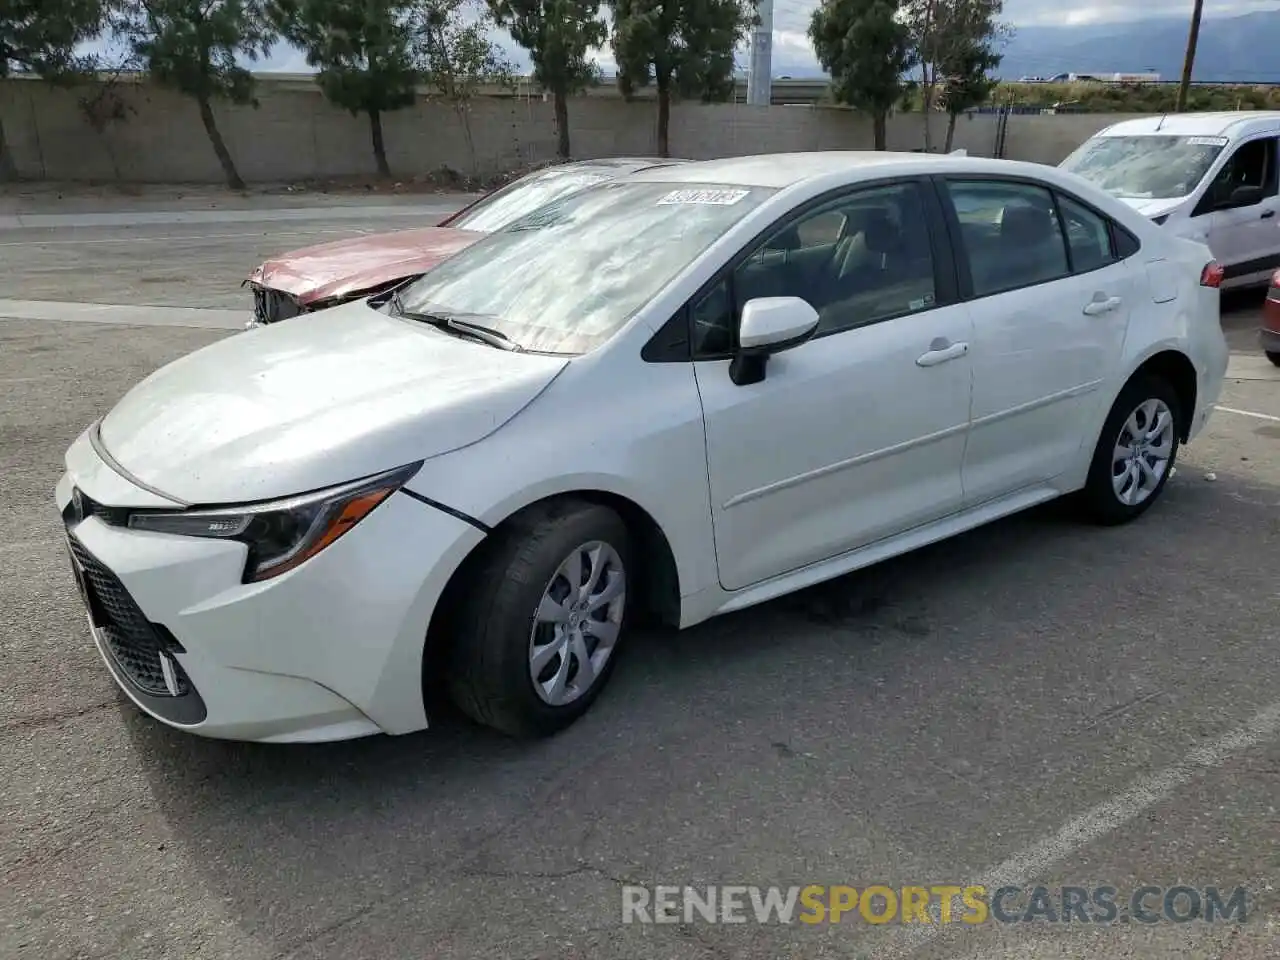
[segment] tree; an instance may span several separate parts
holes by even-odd
[[[735,48],[745,39],[748,29],[756,23],[755,0],[611,0],[613,11],[612,47],[618,64],[618,84],[624,97],[631,98],[636,89],[655,84],[658,103],[658,154],[668,157],[670,107],[673,96],[696,97],[705,102],[729,99],[734,89]]]
[[[993,46],[1002,27],[997,21],[1003,6],[1003,0],[903,0],[902,17],[907,26],[914,60],[919,67],[924,127],[924,147],[927,153],[933,150],[931,119],[938,105],[939,88],[956,69],[963,70],[991,56]],[[949,121],[949,128],[954,122],[953,114]]]
[[[137,110],[121,92],[130,85],[126,78],[139,71],[136,59],[130,51],[122,56],[111,58],[104,55],[97,58],[94,83],[77,100],[83,119],[100,139],[112,168],[116,181],[122,178],[121,164],[108,135],[109,131],[114,125],[126,122],[132,116],[137,116]]]
[[[567,100],[570,95],[581,91],[597,77],[598,69],[588,56],[591,49],[600,47],[607,39],[608,29],[600,17],[601,0],[489,0],[489,8],[497,24],[508,29],[514,41],[528,52],[533,65],[533,78],[543,89],[552,93],[558,141],[558,157],[567,160],[571,156]]]
[[[253,75],[238,63],[238,56],[253,61],[268,53],[275,37],[260,0],[122,0],[115,30],[128,42],[155,82],[195,99],[205,130],[231,189],[245,188],[216,123],[212,107],[214,99],[224,99],[237,104],[255,104]]]
[[[369,119],[372,148],[379,176],[390,177],[382,124],[383,114],[413,105],[420,76],[413,57],[410,12],[418,0],[273,0],[270,10],[273,23],[284,37],[305,52],[307,63],[318,70],[316,81],[327,100],[357,116],[363,112]]]
[[[463,131],[473,176],[477,173],[478,164],[470,122],[471,103],[479,87],[486,84],[505,86],[510,85],[512,68],[500,50],[488,37],[492,19],[486,8],[470,0],[423,0],[415,12],[413,22],[414,46],[418,65],[424,79],[454,110]]]
[[[956,122],[959,114],[986,103],[997,84],[996,80],[990,76],[989,71],[996,69],[1002,61],[1002,56],[988,47],[977,46],[959,55],[944,67],[944,77],[940,100],[948,115],[948,122],[943,152],[948,153],[952,151]]]
[[[103,27],[104,11],[101,0],[0,0],[0,80],[14,73],[30,73],[58,82],[69,80],[92,68],[92,61],[76,54],[81,43],[96,36]],[[17,170],[8,148],[2,123],[0,123],[0,180],[16,178]]]
[[[872,115],[875,150],[886,150],[888,114],[900,100],[903,90],[903,77],[912,64],[911,50],[906,26],[898,19],[898,0],[824,0],[811,17],[809,36],[820,64],[832,76],[832,93],[836,101]]]

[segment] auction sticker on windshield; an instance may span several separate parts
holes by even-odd
[[[685,189],[670,192],[659,199],[658,204],[695,204],[732,205],[738,203],[748,195],[748,190],[698,189]]]
[[[1188,137],[1186,141],[1188,145],[1219,146],[1217,147],[1225,146],[1228,142],[1228,138],[1203,136]]]

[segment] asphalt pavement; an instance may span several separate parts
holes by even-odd
[[[1280,584],[1280,373],[1259,357],[1253,338],[1259,297],[1230,296],[1224,320],[1235,352],[1219,413],[1184,455],[1161,503],[1136,524],[1113,530],[1082,526],[1060,505],[1036,510],[846,578],[688,630],[634,633],[609,689],[582,722],[549,742],[509,742],[446,713],[424,734],[319,746],[258,746],[209,741],[173,732],[139,714],[116,690],[94,652],[67,565],[51,495],[66,445],[138,380],[165,362],[229,334],[248,314],[248,296],[236,285],[264,255],[348,234],[417,224],[417,215],[347,208],[293,218],[39,226],[0,230],[0,530],[0,591],[7,614],[0,627],[0,958],[390,959],[727,960],[918,957],[922,960],[1272,960],[1280,954],[1276,883],[1280,882]],[[624,885],[1033,886],[1049,887],[1192,887],[1247,888],[1246,922],[872,924],[854,912],[838,924],[622,923]]]

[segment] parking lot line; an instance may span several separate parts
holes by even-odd
[[[117,324],[132,326],[167,326],[241,330],[251,317],[251,310],[231,310],[145,305],[97,304],[80,302],[17,300],[0,299],[0,321],[15,320]]]
[[[1280,416],[1278,416],[1217,405],[1215,409],[1225,412],[1243,416],[1275,422],[1280,422]]]
[[[1265,381],[1280,382],[1280,370],[1267,359],[1259,354],[1249,353],[1233,353],[1230,358],[1226,375],[1226,380],[1245,381]]]
[[[1220,766],[1246,750],[1274,739],[1280,732],[1280,703],[1273,703],[1257,713],[1243,725],[1195,749],[1168,768],[1139,779],[1122,793],[1069,820],[1056,832],[994,867],[964,886],[981,886],[990,891],[1006,886],[1025,884],[1087,845],[1117,830],[1149,808],[1167,799],[1178,789],[1203,772]],[[944,928],[938,921],[937,905],[931,904],[935,919],[933,924],[898,928],[903,931],[898,943],[880,956],[899,958],[908,956],[938,936]],[[963,913],[964,907],[957,901],[953,906],[953,915]]]

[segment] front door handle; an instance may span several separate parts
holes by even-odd
[[[1096,299],[1092,301],[1083,308],[1084,314],[1092,316],[1101,315],[1112,311],[1118,308],[1122,302],[1121,298],[1112,296],[1104,299]]]
[[[1261,213],[1261,219],[1269,219],[1274,217],[1276,212],[1275,210],[1269,210]]]
[[[929,351],[919,357],[916,362],[919,367],[932,367],[963,356],[967,354],[969,347],[967,342],[952,343],[942,342],[935,340]]]

